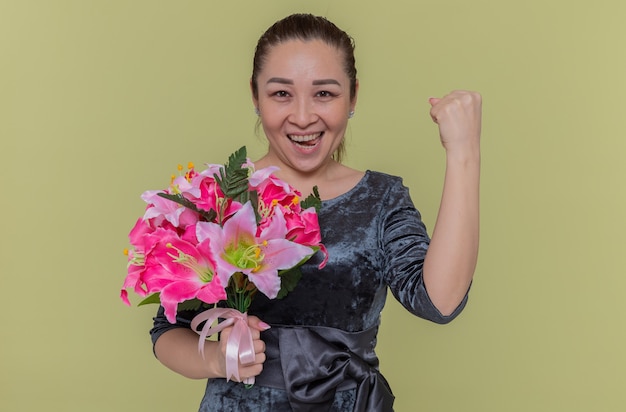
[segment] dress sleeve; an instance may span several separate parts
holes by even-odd
[[[194,311],[178,311],[176,319],[176,323],[173,324],[169,322],[165,316],[163,307],[160,305],[153,320],[153,326],[149,331],[153,345],[153,349],[158,339],[163,333],[176,328],[191,328],[191,321],[198,312]]]
[[[384,274],[385,280],[395,298],[408,310],[415,315],[439,324],[444,324],[453,320],[464,309],[468,297],[467,293],[454,312],[447,316],[442,314],[432,302],[425,287],[423,279],[423,266],[430,239],[419,212],[415,207],[410,197],[408,190],[399,178],[390,186],[382,205],[381,216],[380,240],[384,255]]]

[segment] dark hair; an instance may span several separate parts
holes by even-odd
[[[257,78],[263,67],[270,49],[274,46],[292,40],[300,40],[305,41],[320,40],[342,52],[344,59],[344,70],[350,81],[350,96],[351,100],[356,97],[357,73],[354,54],[354,40],[345,32],[324,17],[307,14],[293,14],[278,21],[268,28],[258,41],[254,54],[251,87],[254,98],[258,100],[258,89]],[[333,157],[340,162],[345,150],[343,140]]]

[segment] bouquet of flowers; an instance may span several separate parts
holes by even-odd
[[[121,299],[129,306],[128,288],[146,299],[138,304],[161,303],[167,320],[175,324],[177,310],[197,310],[214,307],[198,314],[192,321],[192,328],[200,334],[199,347],[200,352],[207,337],[231,325],[235,328],[227,344],[227,378],[235,377],[239,381],[237,358],[243,363],[254,361],[251,336],[247,324],[246,313],[255,295],[259,291],[271,299],[283,297],[295,287],[301,276],[299,267],[320,249],[325,257],[319,267],[324,267],[328,255],[322,243],[317,214],[321,203],[316,187],[313,194],[302,201],[299,192],[272,174],[277,168],[273,167],[257,170],[247,157],[245,145],[230,156],[226,165],[209,164],[202,172],[196,172],[191,163],[186,172],[179,165],[179,176],[173,176],[168,189],[144,192],[142,198],[148,205],[143,216],[139,218],[129,234],[131,247],[128,251],[128,271],[121,292]],[[226,320],[213,327],[218,318]],[[203,323],[202,331],[196,329]]]

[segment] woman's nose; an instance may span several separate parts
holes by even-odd
[[[309,125],[313,123],[317,120],[317,116],[315,112],[314,107],[311,103],[305,100],[299,100],[294,103],[289,118],[290,122],[302,128],[304,128]]]

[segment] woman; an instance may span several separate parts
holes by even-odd
[[[249,311],[256,355],[255,363],[239,366],[240,378],[256,377],[256,384],[249,390],[238,382],[226,381],[224,353],[228,329],[222,332],[221,341],[206,341],[204,361],[197,352],[198,335],[189,328],[189,321],[196,313],[180,313],[177,325],[169,324],[160,309],[151,332],[157,358],[170,369],[190,378],[209,378],[200,411],[393,411],[393,394],[379,371],[374,348],[387,288],[413,314],[438,323],[447,323],[457,316],[465,305],[476,263],[478,250],[478,197],[480,153],[481,95],[459,90],[440,98],[430,98],[432,120],[438,125],[447,160],[441,205],[431,240],[400,178],[373,171],[357,171],[340,163],[345,131],[356,106],[358,91],[352,39],[327,19],[298,13],[275,23],[260,39],[256,49],[251,80],[252,100],[269,143],[268,153],[255,163],[256,167],[279,166],[276,175],[306,195],[317,185],[323,202],[319,217],[323,242],[329,251],[329,261],[322,271],[317,269],[321,257],[315,256],[303,266],[301,282],[284,299],[271,301],[258,294]]]

